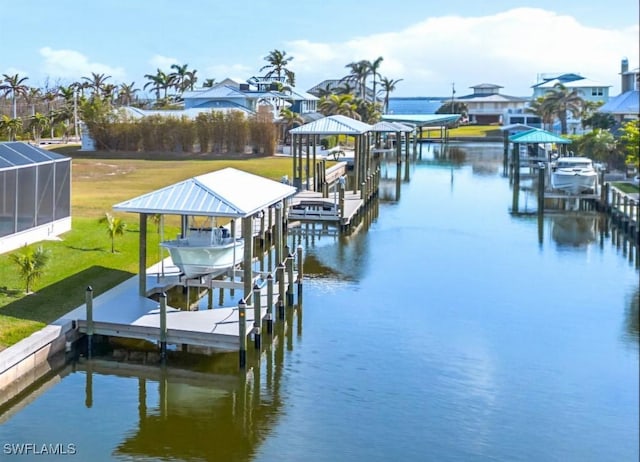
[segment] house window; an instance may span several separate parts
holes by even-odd
[[[603,88],[592,88],[591,95],[594,96],[603,96],[604,93]]]

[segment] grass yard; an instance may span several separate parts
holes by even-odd
[[[612,185],[621,191],[627,194],[638,193],[640,193],[640,189],[639,186],[634,184],[630,182],[612,182]]]
[[[449,136],[453,138],[476,137],[485,137],[489,136],[494,137],[502,136],[502,133],[497,126],[489,125],[490,126],[482,125],[464,125],[449,130]],[[430,130],[426,127],[423,131],[423,139],[436,138],[440,138],[440,128],[437,128]]]
[[[94,158],[78,157],[67,149],[61,153],[74,155],[72,170],[72,231],[63,235],[59,241],[45,241],[34,246],[41,245],[50,252],[51,257],[42,278],[36,282],[32,294],[24,295],[24,286],[17,273],[17,266],[10,260],[10,254],[20,252],[19,250],[0,256],[0,350],[17,342],[83,303],[86,286],[92,285],[96,296],[137,273],[138,260],[138,214],[118,214],[128,225],[124,235],[115,238],[116,253],[111,253],[111,243],[104,224],[99,224],[98,219],[116,203],[194,176],[228,167],[232,167],[277,180],[291,172],[291,159],[274,157],[237,160],[228,159],[212,160],[164,160],[160,157],[150,160],[112,158],[106,153],[95,153]],[[159,260],[158,242],[159,238],[155,225],[150,222],[148,226],[148,266]],[[165,227],[166,236],[176,235],[178,228]]]

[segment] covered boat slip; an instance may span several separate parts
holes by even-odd
[[[93,334],[160,341],[162,351],[166,351],[166,344],[186,344],[222,350],[242,350],[246,343],[247,321],[253,322],[253,331],[259,335],[265,315],[273,309],[277,298],[293,306],[294,257],[284,245],[284,212],[287,202],[297,190],[291,186],[231,168],[221,170],[189,179],[115,205],[114,210],[140,214],[139,274],[93,300],[92,291],[87,288],[87,302],[69,315],[75,320],[81,333],[86,333],[90,345]],[[157,214],[181,215],[183,224],[188,216],[209,217],[224,217],[231,220],[231,238],[237,235],[236,220],[241,219],[240,234],[244,243],[241,264],[212,270],[188,279],[172,259],[163,259],[156,265],[146,269],[147,244],[146,240],[147,216]],[[220,291],[220,306],[214,308],[211,300],[207,310],[193,311],[182,311],[168,305],[165,292],[175,286],[183,286],[187,292],[193,287],[208,289],[210,301],[216,288]],[[253,237],[259,217],[260,229],[264,229],[265,216],[274,221],[273,243],[275,258],[268,261],[275,266],[258,273],[253,271],[254,253]],[[229,290],[234,297],[234,306],[222,305],[224,290]],[[300,248],[296,257],[300,263],[302,253]]]

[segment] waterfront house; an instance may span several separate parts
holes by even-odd
[[[280,110],[287,108],[303,116],[311,117],[316,111],[318,98],[313,95],[286,84],[284,78],[272,77],[251,77],[244,84],[227,79],[209,88],[203,88],[183,93],[184,105],[185,109],[204,109],[215,110],[224,109],[228,110],[233,109],[240,110],[252,114],[256,114],[260,106],[267,106],[277,120],[280,116]]]
[[[517,123],[535,124],[534,120],[505,121],[505,115],[513,113],[524,114],[524,110],[528,102],[527,98],[505,95],[499,93],[502,86],[488,83],[483,83],[470,87],[474,90],[472,94],[462,96],[455,98],[465,103],[468,109],[469,122],[486,125],[492,124]]]
[[[623,123],[629,120],[637,120],[640,116],[640,68],[629,70],[628,60],[624,58],[621,63],[621,94],[611,98],[609,101],[599,108],[599,112],[611,114],[618,123]]]

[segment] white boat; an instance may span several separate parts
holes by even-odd
[[[578,194],[589,191],[595,191],[597,182],[598,173],[595,168],[591,159],[584,157],[559,157],[552,168],[551,179],[551,186],[555,189],[563,191],[572,194]]]
[[[222,228],[190,228],[186,237],[162,242],[161,246],[168,249],[173,262],[188,279],[208,274],[215,271],[232,267],[242,262],[244,249],[244,240],[239,238],[233,238],[227,229]]]

